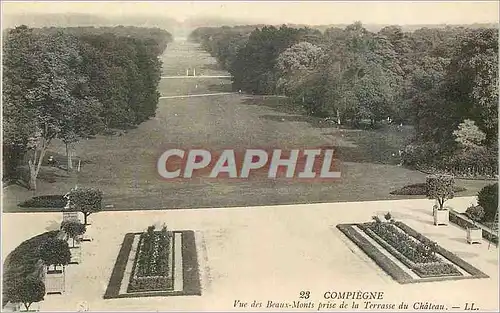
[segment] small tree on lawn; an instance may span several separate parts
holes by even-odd
[[[479,205],[475,206],[471,206],[468,208],[467,209],[465,213],[473,222],[475,228],[476,227],[477,229],[477,223],[479,223],[482,219],[483,218],[485,213],[483,207],[482,207]]]
[[[88,225],[88,216],[94,213],[98,212],[102,210],[102,200],[103,194],[101,190],[93,188],[76,188],[72,189],[68,195],[70,203],[74,211],[75,210],[84,213],[84,225]]]
[[[40,251],[40,258],[46,266],[53,266],[55,271],[56,266],[60,265],[64,266],[69,264],[71,260],[71,254],[68,243],[66,241],[59,239],[49,239],[46,243],[41,246]]]
[[[44,300],[45,292],[45,284],[41,280],[31,276],[28,276],[15,285],[13,295],[12,301],[24,303],[25,308],[27,312],[33,302],[34,303]]]
[[[426,178],[426,191],[428,199],[434,199],[438,201],[439,206],[438,209],[443,210],[445,202],[450,199],[454,198],[454,177],[450,175],[439,174],[437,175],[431,175]]]
[[[72,240],[72,246],[74,249],[75,245],[75,241],[78,237],[79,236],[83,235],[86,231],[86,226],[83,224],[79,222],[75,221],[66,221],[61,224],[61,228]]]

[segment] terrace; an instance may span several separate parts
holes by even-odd
[[[489,248],[486,241],[479,245],[466,244],[465,230],[456,226],[434,226],[432,222],[432,200],[405,200],[237,208],[212,210],[102,212],[92,217],[92,225],[87,232],[95,240],[82,244],[82,264],[67,267],[67,287],[64,295],[49,295],[40,304],[40,311],[63,310],[76,310],[80,302],[85,301],[91,310],[152,310],[164,307],[174,310],[196,310],[202,307],[211,310],[231,310],[235,300],[247,301],[258,300],[289,301],[298,299],[300,291],[307,287],[315,301],[324,301],[323,294],[327,291],[383,290],[387,301],[427,302],[437,301],[450,308],[456,304],[453,299],[469,299],[471,290],[483,290],[474,296],[475,306],[485,310],[498,310],[498,250],[493,246]],[[172,230],[193,229],[201,281],[201,297],[155,297],[104,299],[124,237],[127,233],[144,231],[155,222],[160,230],[164,222]],[[360,249],[337,229],[335,225],[370,221],[373,215],[384,214],[389,210],[397,221],[404,223],[484,273],[488,278],[401,285],[387,274]],[[23,241],[52,227],[62,220],[61,213],[21,214],[4,214],[4,246],[4,256]],[[448,205],[456,211],[463,211],[474,200],[473,196],[451,199]],[[28,228],[20,225],[34,225]],[[274,299],[268,299],[271,293]]]

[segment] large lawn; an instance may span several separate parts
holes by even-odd
[[[394,156],[411,134],[411,128],[405,128],[401,131],[391,128],[373,131],[337,130],[290,107],[285,98],[267,98],[239,94],[177,99],[161,99],[156,117],[120,136],[101,136],[95,139],[83,141],[77,144],[76,154],[86,162],[78,175],[67,177],[62,170],[42,173],[42,178],[49,176],[53,179],[40,180],[37,193],[28,192],[20,186],[11,186],[5,189],[4,211],[27,211],[16,207],[17,203],[33,195],[65,193],[76,184],[80,186],[95,186],[103,189],[106,204],[114,206],[110,210],[217,207],[370,200],[409,198],[404,196],[390,196],[391,191],[409,184],[422,182],[426,179],[424,174],[397,166],[398,158]],[[183,182],[166,182],[156,174],[156,162],[159,155],[168,148],[179,148],[202,147],[211,149],[268,147],[301,148],[321,145],[337,146],[342,163],[342,181],[330,183],[320,183],[273,181],[266,179],[256,179],[245,181],[209,181],[201,179]],[[193,44],[185,43],[173,43],[163,57],[164,66],[163,75],[185,75],[185,67],[197,67],[197,74],[208,75],[228,75],[223,71],[217,70],[214,59]],[[160,82],[160,91],[163,96],[225,92],[230,90],[230,82],[226,79],[165,79]],[[460,195],[473,195],[488,182],[476,181],[458,181],[459,185],[469,189]],[[51,153],[64,154],[64,146],[55,141]]]

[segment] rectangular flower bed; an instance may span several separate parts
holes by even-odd
[[[140,235],[138,246],[127,291],[128,292],[161,291],[173,289],[173,277],[171,269],[172,265],[169,261],[171,252],[170,243],[172,234],[164,228],[160,231],[156,231],[151,226],[148,230]]]
[[[420,277],[451,276],[461,276],[462,274],[451,264],[443,262],[436,254],[435,246],[429,241],[427,242],[419,240],[409,235],[402,229],[391,223],[380,223],[372,222],[360,224],[360,228],[368,235],[388,251],[395,257],[413,271]]]
[[[465,271],[470,274],[475,278],[488,278],[489,276],[460,258],[456,255],[436,244],[436,251],[442,256]],[[431,241],[428,238],[422,235],[412,228],[405,224],[401,222],[395,222],[396,225],[403,230],[408,234],[413,237],[421,241],[427,242]]]
[[[133,292],[128,292],[129,283],[133,278],[133,272],[137,266],[135,262],[138,253],[139,241],[142,233],[127,233],[124,238],[119,252],[105,293],[103,297],[105,299],[148,297],[187,296],[201,295],[201,287],[199,267],[195,236],[195,232],[190,230],[184,230],[180,231],[169,231],[169,244],[168,271],[173,283],[173,288],[166,290],[137,291]],[[178,277],[180,271],[182,274],[182,289],[179,288],[174,277]],[[180,233],[182,240],[181,248],[176,243]],[[175,262],[179,255],[181,256],[181,265]],[[137,282],[138,285],[145,284],[141,282]],[[127,269],[130,264],[130,270]]]
[[[446,250],[402,222],[395,221],[390,223],[373,222],[354,224],[340,224],[336,227],[353,242],[387,273],[401,284],[434,281],[479,278],[488,278],[488,276],[452,253]],[[388,255],[392,256],[392,260]]]

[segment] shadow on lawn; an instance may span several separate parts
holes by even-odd
[[[259,118],[276,122],[307,122],[309,121],[309,117],[301,115],[260,115]]]
[[[255,96],[252,98],[247,98],[243,100],[243,104],[260,106],[272,109],[278,113],[282,113],[287,115],[264,115],[260,117],[266,119],[271,119],[276,116],[281,118],[275,121],[283,121],[280,119],[285,119],[285,121],[294,121],[307,122],[312,128],[337,129],[336,124],[326,121],[324,118],[308,115],[304,109],[294,104],[290,103],[288,99],[286,98],[271,96]]]
[[[207,91],[211,93],[224,92],[233,92],[232,88],[231,83],[224,82],[223,84],[211,84],[207,86]]]
[[[304,110],[289,102],[289,100],[285,98],[272,97],[260,96],[255,96],[246,98],[242,101],[244,105],[251,105],[260,106],[272,109],[277,112],[280,113],[293,114],[302,115],[308,118],[313,118],[306,115]]]
[[[341,132],[344,139],[355,143],[356,147],[341,147],[339,154],[342,160],[351,162],[383,164],[396,165],[400,163],[399,151],[409,142],[411,136],[411,132],[402,132],[396,131],[391,127],[374,130],[363,130],[359,131],[345,130]],[[331,133],[332,136],[338,136],[338,133]]]
[[[341,146],[337,147],[339,157],[345,162],[366,163],[396,165],[400,163],[399,150],[402,150],[411,137],[413,131],[411,127],[403,128],[398,128],[391,126],[387,126],[376,129],[339,129],[332,121],[327,121],[323,118],[311,116],[307,115],[304,109],[290,102],[285,98],[271,97],[257,96],[252,98],[247,98],[243,100],[243,104],[259,106],[269,108],[281,114],[273,115],[261,115],[260,118],[277,122],[303,122],[308,123],[311,127],[319,129],[331,129],[322,135],[335,138],[336,137],[342,137],[342,139],[354,143],[354,146]]]
[[[198,71],[198,70],[202,73],[204,70],[219,71],[224,71],[224,69],[217,63],[208,63],[204,64],[198,68],[197,73]]]

